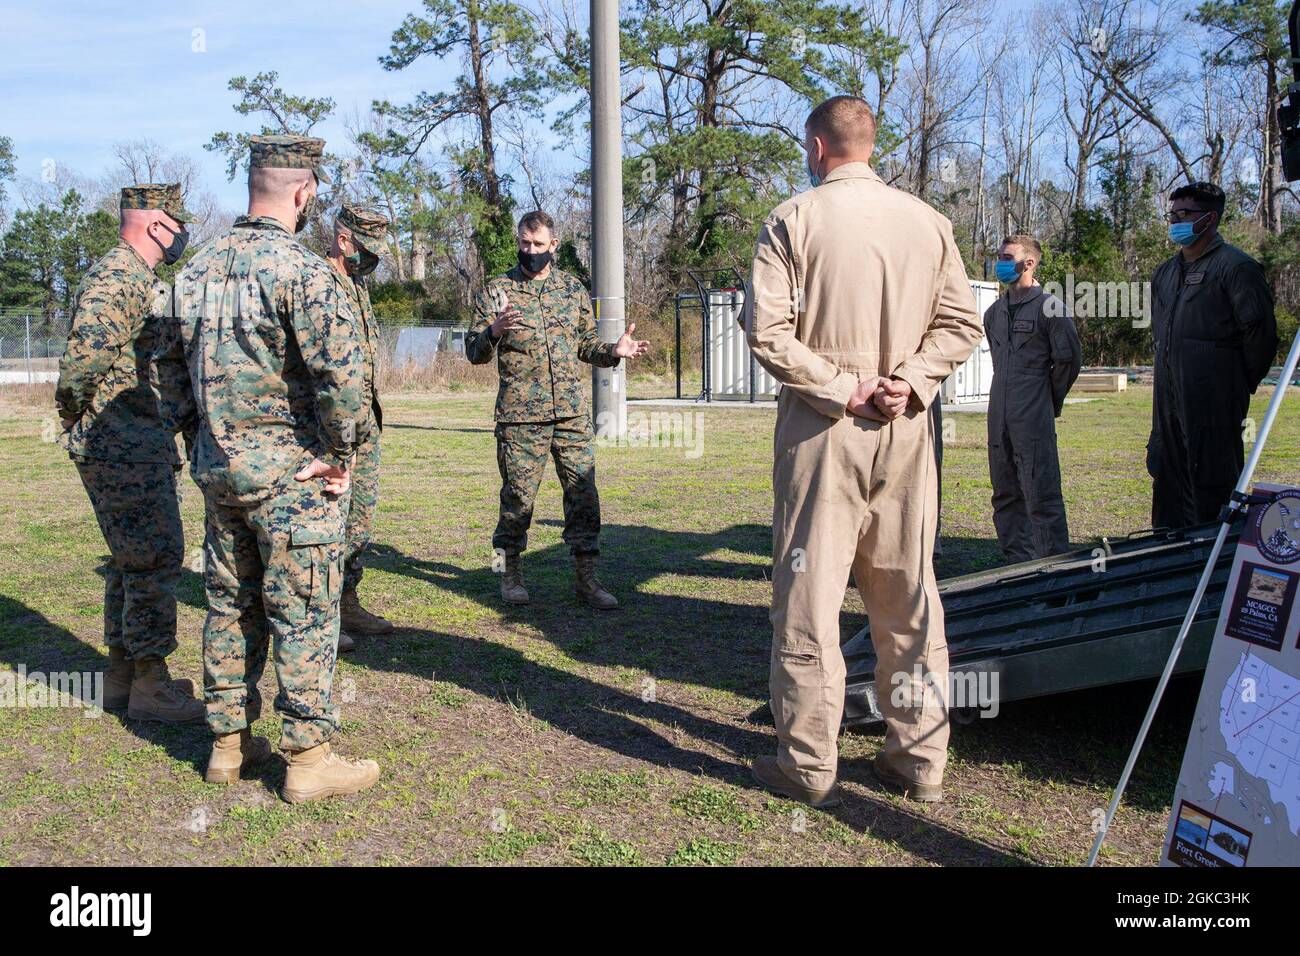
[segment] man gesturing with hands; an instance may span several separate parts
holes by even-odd
[[[839,615],[850,570],[866,606],[877,656],[876,690],[888,733],[872,767],[881,783],[915,800],[938,801],[946,759],[948,666],[942,609],[931,564],[938,506],[931,416],[926,412],[944,378],[970,355],[983,330],[949,221],[915,197],[886,186],[868,164],[875,140],[875,119],[864,100],[839,95],[818,105],[806,122],[805,145],[812,188],[773,209],[759,234],[744,315],[748,341],[758,362],[782,383],[774,441],[773,587],[770,692],[778,744],[776,757],[759,757],[752,770],[765,788],[820,808],[837,804],[837,741],[844,701],[845,666],[840,650]]]
[[[576,595],[591,607],[612,610],[619,602],[596,579],[600,509],[595,477],[594,435],[587,396],[589,377],[582,363],[613,368],[623,359],[642,356],[650,343],[633,339],[634,323],[616,343],[600,343],[589,294],[576,277],[555,267],[552,260],[559,244],[550,215],[536,210],[521,217],[517,232],[517,266],[489,280],[475,303],[475,319],[465,342],[468,361],[480,365],[498,357],[499,388],[495,411],[498,465],[502,480],[499,519],[492,541],[495,569],[502,573],[501,595],[504,602],[520,606],[531,601],[523,581],[521,559],[547,457],[552,456],[563,491],[564,539],[576,560]]]

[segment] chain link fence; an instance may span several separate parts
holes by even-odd
[[[470,367],[464,356],[465,329],[455,323],[381,320],[379,326],[378,375],[385,386],[396,388],[443,385],[464,379],[473,384],[488,384],[492,372]],[[71,318],[62,312],[44,313],[39,310],[0,308],[0,385],[34,384],[57,381],[58,364],[66,348]]]
[[[18,383],[31,384],[56,380],[59,361],[66,347],[71,318],[60,312],[46,313],[36,310],[0,308],[0,383]]]
[[[413,389],[487,388],[495,385],[496,377],[495,365],[472,366],[465,357],[465,339],[467,331],[463,324],[447,321],[419,321],[411,322],[381,318],[378,323],[377,378],[381,393]]]

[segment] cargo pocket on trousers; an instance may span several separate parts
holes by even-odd
[[[772,675],[779,674],[788,688],[805,688],[822,685],[824,678],[820,649],[813,643],[801,640],[788,640],[775,643],[772,649],[771,661]]]
[[[341,557],[341,548],[344,532],[341,519],[301,518],[291,522],[290,542],[300,577],[296,589],[308,607],[318,606],[322,600],[327,604],[335,599],[341,587],[341,575],[335,567]]]

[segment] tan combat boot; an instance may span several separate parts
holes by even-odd
[[[356,590],[343,590],[340,602],[341,627],[343,631],[355,636],[372,636],[388,634],[394,631],[392,623],[385,619],[366,610],[360,603]]]
[[[525,605],[529,603],[529,595],[524,586],[522,574],[521,559],[520,555],[507,555],[505,565],[500,584],[501,596],[506,603],[517,605]]]
[[[217,736],[214,742],[205,776],[206,783],[227,784],[238,782],[243,769],[263,762],[270,758],[272,751],[267,739],[252,736],[248,727],[239,731]]]
[[[124,647],[109,647],[109,663],[105,675],[103,708],[107,710],[114,710],[128,707],[131,684],[134,678],[135,670],[134,662],[127,657]],[[181,694],[188,696],[193,694],[193,683],[187,679],[176,679],[171,682]]]
[[[596,560],[594,555],[577,555],[576,560],[576,572],[575,593],[591,607],[599,609],[613,609],[619,606],[618,600],[611,594],[605,590],[595,576],[596,568]]]
[[[194,698],[191,691],[183,691],[177,682],[171,681],[165,660],[156,656],[148,656],[135,661],[134,678],[131,685],[128,707],[128,717],[137,720],[150,720],[168,723],[196,723],[205,720],[205,708],[203,702]]]
[[[315,747],[298,752],[291,752],[288,757],[288,768],[282,792],[283,799],[290,803],[303,803],[338,795],[354,794],[373,785],[380,777],[380,768],[374,760],[353,760],[333,754],[328,741]]]

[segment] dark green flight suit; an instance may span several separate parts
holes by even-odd
[[[1001,550],[1009,561],[1018,562],[1060,553],[1069,550],[1068,524],[1062,492],[1054,419],[1061,414],[1064,401],[1080,370],[1083,355],[1075,327],[1062,302],[1038,289],[1033,297],[1013,305],[1005,292],[985,313],[984,323],[994,368],[988,415],[988,452],[993,491],[993,518]]]
[[[1200,258],[1188,263],[1180,252],[1157,268],[1152,279],[1152,329],[1155,342],[1153,421],[1147,454],[1147,468],[1153,479],[1152,524],[1157,527],[1177,528],[1212,521],[1229,498],[1244,465],[1243,429],[1250,397],[1269,370],[1278,347],[1273,298],[1260,264],[1217,236]]]

